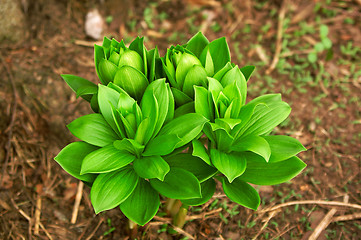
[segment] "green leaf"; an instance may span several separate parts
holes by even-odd
[[[147,67],[149,71],[148,72],[148,79],[150,83],[156,79],[155,68],[156,58],[160,57],[159,56],[158,50],[159,49],[155,48],[150,50],[147,52],[147,61],[148,67]]]
[[[243,74],[247,82],[254,71],[256,67],[255,66],[251,66],[251,65],[249,66],[245,66],[241,68],[240,69],[240,70]]]
[[[213,76],[214,74],[214,65],[213,60],[211,54],[209,50],[209,47],[205,54],[204,57],[203,55],[201,61],[204,66],[205,70],[206,70],[207,76]]]
[[[152,187],[160,193],[166,197],[176,199],[186,199],[197,198],[201,197],[201,191],[200,184],[195,176],[191,173],[183,169],[174,167],[175,168],[171,168],[167,175],[165,177],[163,182],[157,179],[150,179],[149,181]]]
[[[129,49],[133,50],[138,53],[141,58],[143,66],[144,71],[142,71],[145,75],[146,77],[148,74],[147,55],[146,49],[144,45],[144,37],[140,38],[138,37],[129,45]]]
[[[199,140],[193,140],[192,142],[193,150],[192,155],[201,159],[206,163],[211,166],[211,162],[209,156],[205,147],[203,143]]]
[[[228,181],[231,182],[236,178],[240,176],[244,173],[246,169],[247,161],[245,155],[242,153],[235,152],[227,153],[222,152],[216,149],[211,149],[211,161],[216,168],[227,177]]]
[[[191,206],[196,206],[201,205],[209,201],[213,195],[216,189],[216,182],[212,179],[208,179],[208,180],[202,183],[201,184],[201,189],[202,197],[200,198],[188,199],[182,200],[182,203]]]
[[[137,129],[134,140],[143,145],[145,144],[145,140],[146,134],[149,129],[150,124],[151,126],[150,120],[149,118],[145,118],[140,124]]]
[[[177,144],[176,148],[180,147],[188,143],[194,139],[202,130],[204,125],[207,121],[202,115],[195,113],[191,113],[184,115],[174,119],[168,123],[163,127],[159,133],[159,136],[164,135],[169,135],[173,134],[178,136],[182,141]]]
[[[172,152],[175,148],[178,143],[182,141],[177,135],[172,134],[170,135],[166,135],[158,136],[149,141],[142,155],[145,156],[162,155],[166,155]]]
[[[160,106],[158,104],[157,100],[154,95],[153,92],[149,91],[144,94],[141,104],[142,113],[144,118],[149,118],[149,123],[145,133],[144,134],[144,144],[147,144],[149,141],[154,135],[155,128],[159,117],[159,110]]]
[[[221,81],[222,77],[229,71],[233,68],[231,63],[229,61],[225,66],[216,73],[214,74],[213,78],[219,81]]]
[[[203,50],[209,43],[208,39],[200,32],[199,32],[191,38],[188,42],[186,48],[192,52],[196,57],[200,58],[200,56]]]
[[[111,144],[118,139],[117,135],[105,120],[101,114],[95,114],[91,114],[83,116],[73,121],[69,124],[67,126],[71,133],[78,138],[90,144],[101,147]]]
[[[163,181],[165,176],[169,172],[170,168],[168,164],[162,157],[158,156],[149,156],[147,157],[138,158],[134,161],[133,165],[134,169],[139,176],[146,179],[151,179],[156,178],[162,181]]]
[[[132,97],[139,101],[140,101],[142,97],[144,92],[148,85],[148,81],[144,74],[138,70],[130,66],[121,66],[123,67],[119,68],[114,77],[114,84],[118,85],[119,86],[123,89]]]
[[[123,138],[125,139],[115,141],[113,144],[115,148],[121,151],[126,151],[136,156],[140,156],[143,151],[145,147],[145,146],[140,144],[136,141],[132,139]]]
[[[260,197],[258,193],[252,186],[245,182],[237,178],[231,183],[230,183],[223,178],[222,180],[222,184],[224,192],[231,200],[243,206],[251,209],[256,210],[260,204]]]
[[[97,150],[99,148],[84,142],[73,142],[68,145],[61,150],[58,155],[54,158],[64,170],[74,177],[80,180],[87,182],[93,182],[97,175],[93,174],[88,174],[80,175],[80,173],[82,162],[85,156],[92,152]]]
[[[138,181],[138,177],[131,167],[126,167],[122,169],[114,172],[100,174],[95,180],[92,186],[90,194],[91,201],[94,208],[96,214],[103,211],[111,209],[117,206],[126,200],[131,194],[134,190],[137,185]]]
[[[236,66],[235,66],[222,77],[221,82],[221,83],[224,88],[229,85],[233,85],[234,81],[238,85],[241,97],[242,102],[241,100],[242,105],[244,105],[246,101],[247,91],[247,83],[246,79],[243,75],[239,68]]]
[[[215,141],[218,150],[227,152],[230,151],[234,139],[223,127],[218,125],[219,124],[211,123],[210,122],[213,133],[213,136],[215,136]]]
[[[230,55],[230,51],[227,43],[225,37],[223,37],[213,41],[203,50],[202,54],[209,48],[210,53],[212,57],[214,66],[214,72],[217,72],[225,66],[231,60]]]
[[[114,171],[119,169],[125,166],[134,161],[135,156],[126,151],[121,151],[117,149],[112,145],[104,147],[90,153],[85,157],[82,163],[81,170],[81,174],[92,173],[104,173]]]
[[[185,78],[183,88],[183,92],[185,93],[192,98],[194,98],[194,86],[201,86],[206,87],[207,85],[207,74],[205,70],[202,66],[195,65],[189,70]]]
[[[249,135],[236,141],[231,147],[232,151],[242,152],[247,151],[249,151],[257,154],[264,158],[266,162],[268,162],[270,158],[271,154],[271,149],[268,143],[264,138],[257,136],[253,135]]]
[[[158,117],[155,126],[154,133],[152,134],[156,135],[159,131],[163,125],[167,117],[168,113],[168,111],[174,111],[173,109],[169,109],[170,105],[170,98],[173,96],[169,96],[169,92],[167,86],[165,82],[165,78],[161,79],[159,79],[154,81],[148,86],[144,95],[146,96],[149,94],[150,97],[153,93],[156,100],[157,100],[158,108]],[[147,97],[145,100],[142,100],[142,105],[144,101],[148,101]]]
[[[246,129],[243,134],[243,136],[252,135],[260,135],[267,134],[287,118],[291,111],[291,107],[285,102],[276,102],[265,105],[258,105],[253,114],[251,118],[247,123],[244,128]]]
[[[176,118],[186,114],[193,113],[195,112],[194,107],[195,109],[195,104],[194,102],[190,102],[188,103],[187,103],[177,108],[174,113],[174,118]]]
[[[271,155],[269,161],[270,162],[277,162],[285,160],[292,157],[296,155],[300,152],[308,150],[298,141],[298,140],[288,136],[278,135],[272,135],[270,136],[263,136],[263,137],[268,143],[270,147],[271,151]]]
[[[95,43],[94,48],[94,57],[96,72],[99,78],[101,83],[104,84],[106,84],[105,83],[101,77],[100,75],[99,68],[99,64],[102,59],[105,59],[105,54],[102,46],[96,45]]]
[[[103,117],[116,133],[121,136],[120,132],[115,121],[117,121],[116,120],[113,115],[112,105],[113,106],[117,106],[120,95],[118,92],[106,86],[102,85],[99,84],[98,103],[100,111]]]
[[[208,103],[208,91],[204,87],[194,86],[195,96],[195,112],[202,115],[203,116],[207,119],[210,120],[212,119],[212,111]]]
[[[320,26],[320,33],[321,39],[323,37],[327,37],[329,30],[328,31],[328,26],[323,24]]]
[[[317,58],[317,53],[315,52],[310,52],[307,57],[310,63],[315,63],[316,62],[318,57]]]
[[[187,153],[180,153],[178,154],[166,157],[166,161],[167,161],[171,168],[181,168],[190,172],[200,181],[198,182],[203,182],[213,176],[217,171],[215,168],[208,165],[203,161],[199,158]]]
[[[76,92],[76,97],[78,98],[80,96],[92,95],[97,93],[98,91],[98,90],[97,86],[81,86],[81,88],[80,86]]]
[[[330,49],[332,46],[332,42],[329,38],[325,37],[326,38],[322,38],[321,41],[325,49]]]
[[[122,203],[120,204],[120,208],[126,217],[139,225],[143,226],[147,223],[154,217],[158,210],[160,204],[160,200],[158,192],[151,187],[150,183],[143,179],[139,179],[138,183],[132,194]]]
[[[118,68],[116,65],[109,61],[105,59],[101,59],[99,63],[99,76],[103,84],[106,85],[110,82],[113,82],[115,76]]]
[[[247,154],[247,168],[245,172],[240,176],[240,180],[258,185],[273,185],[282,183],[292,179],[300,173],[306,166],[304,162],[297,157],[292,157],[286,160],[280,162],[270,163],[272,162],[266,163],[259,155],[251,154]]]
[[[181,91],[177,89],[172,87],[171,90],[174,97],[175,102],[177,107],[181,106],[185,104],[193,101],[190,97]]]
[[[80,77],[68,74],[61,74],[61,76],[63,79],[74,92],[77,93],[78,89],[84,87],[97,87],[97,85],[91,82],[90,81]],[[90,102],[90,101],[92,97],[91,95],[83,95],[82,98],[84,98],[86,101]]]

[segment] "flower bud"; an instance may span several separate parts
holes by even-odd
[[[136,52],[128,49],[124,51],[124,52],[120,57],[118,65],[118,67],[126,66],[130,66],[136,69],[144,74],[144,63],[140,55]]]

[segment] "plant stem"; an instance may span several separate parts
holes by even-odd
[[[183,228],[184,225],[186,221],[186,217],[188,212],[188,206],[183,204],[180,208],[178,212],[173,219],[173,222],[176,227]]]
[[[135,239],[137,237],[138,229],[138,225],[134,222],[132,220],[128,219],[128,223],[129,237],[131,239]]]

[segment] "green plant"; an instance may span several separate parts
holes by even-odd
[[[77,95],[89,101],[95,113],[83,116],[75,120],[68,125],[70,132],[82,141],[70,143],[54,158],[68,173],[91,186],[91,201],[96,213],[119,206],[122,212],[131,220],[138,224],[143,225],[150,221],[158,211],[160,204],[160,195],[168,198],[166,207],[173,216],[175,225],[181,226],[185,223],[188,207],[205,204],[215,192],[217,180],[222,183],[225,194],[233,201],[248,208],[257,209],[260,203],[260,198],[257,192],[249,183],[260,185],[271,185],[285,182],[299,174],[306,165],[294,155],[305,150],[301,143],[288,136],[270,135],[273,129],[287,118],[291,110],[288,104],[281,100],[280,94],[270,94],[261,96],[246,103],[247,89],[247,82],[255,68],[253,65],[240,68],[230,62],[230,52],[224,37],[211,42],[199,32],[187,44],[169,48],[164,57],[159,57],[157,49],[146,50],[141,38],[135,39],[128,48],[121,42],[105,38],[102,46],[95,46],[95,64],[101,84],[96,85],[85,79],[71,75],[61,75]],[[229,214],[237,214],[236,207]]]
[[[332,48],[332,41],[328,38],[328,34],[329,30],[327,26],[328,25],[321,25],[320,28],[320,38],[321,42],[316,43],[314,46],[314,50],[308,54],[308,58],[309,62],[313,63],[317,61],[317,55],[325,50],[328,50],[328,58],[332,57],[331,46]]]

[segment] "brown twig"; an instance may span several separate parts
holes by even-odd
[[[36,207],[34,216],[35,216],[34,230],[34,234],[37,235],[39,235],[39,229],[40,221],[41,209],[42,201],[41,196],[39,193],[37,199],[36,203]]]
[[[272,211],[285,207],[299,204],[303,205],[308,204],[327,205],[332,206],[346,207],[350,208],[359,209],[361,210],[361,205],[334,201],[313,200],[305,200],[303,201],[294,201],[277,205],[276,206],[260,210],[258,213],[260,213]]]
[[[26,214],[23,210],[18,207],[13,199],[11,197],[11,201],[14,206],[23,217],[27,220],[28,220],[28,221],[30,225],[32,224],[32,220],[30,216]],[[41,222],[39,222],[39,224],[40,228],[44,231],[47,237],[51,240],[53,240],[52,236],[49,233]]]
[[[13,133],[13,126],[16,118],[17,98],[17,93],[14,81],[13,76],[9,67],[6,63],[1,55],[0,54],[0,59],[7,72],[9,81],[11,85],[13,94],[13,98],[12,111],[11,115],[10,122],[5,132],[8,132],[8,139],[5,149],[6,147],[6,152],[5,161],[3,166],[2,173],[0,180],[0,184],[2,185],[4,176],[6,171],[7,165],[9,161],[10,155],[11,141]]]
[[[334,215],[337,211],[337,209],[333,208],[332,208],[321,221],[317,226],[309,238],[309,240],[314,240],[318,239],[318,238],[322,232],[322,231],[326,229],[327,227],[331,222]]]
[[[103,223],[104,219],[102,217],[94,229],[91,233],[86,239],[87,240],[93,239],[92,238],[102,223]]]
[[[72,214],[71,223],[74,224],[76,223],[77,218],[80,204],[82,196],[84,184],[82,181],[79,181],[78,187],[73,210]]]
[[[348,221],[361,218],[361,212],[359,212],[357,213],[351,214],[339,216],[332,218],[332,222],[347,221]]]
[[[282,45],[283,27],[284,24],[283,24],[286,12],[287,6],[288,8],[287,0],[283,0],[283,1],[279,14],[278,23],[277,36],[276,41],[276,45],[274,57],[270,66],[266,71],[266,74],[270,74],[273,71],[277,64],[279,60],[279,57],[282,49]]]
[[[266,220],[259,232],[251,239],[254,240],[258,239],[259,236],[267,226],[267,225],[269,222],[279,211],[272,211],[269,215],[269,216]]]
[[[211,210],[213,211],[203,213],[198,215],[189,216],[188,215],[186,219],[187,221],[191,220],[200,219],[205,219],[211,217],[213,215],[217,214],[222,211],[222,208],[217,208],[219,209]]]

